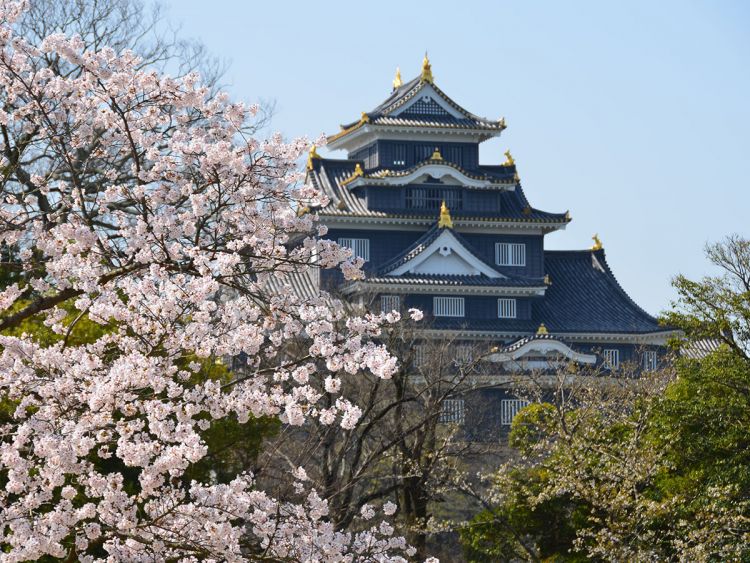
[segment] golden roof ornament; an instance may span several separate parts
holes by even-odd
[[[453,228],[453,225],[449,210],[444,200],[441,205],[440,211],[440,215],[438,223],[438,228]]]
[[[321,156],[317,153],[315,144],[312,144],[308,155],[307,164],[307,170],[313,170],[313,159],[321,159]]]
[[[503,166],[513,166],[515,165],[515,161],[512,155],[511,154],[510,150],[506,150],[504,154],[506,157],[505,163],[504,161]]]
[[[603,247],[602,243],[598,236],[598,234],[594,234],[592,238],[594,242],[594,244],[591,248],[591,250],[596,251],[601,250]]]
[[[355,180],[355,179],[364,175],[364,173],[360,163],[356,163],[354,171],[350,176],[341,182],[342,187],[343,186],[347,185]]]
[[[539,335],[548,335],[549,333],[544,323],[541,323],[537,330],[536,334]]]
[[[399,66],[398,68],[397,66],[395,77],[392,84],[393,84],[393,89],[395,90],[401,87],[403,85]]]
[[[443,158],[440,152],[438,147],[436,147],[433,153],[430,158],[430,160],[443,160]]]
[[[433,76],[431,68],[431,64],[428,57],[427,53],[425,51],[425,55],[422,64],[421,79],[422,81],[432,83],[433,81]]]
[[[367,113],[363,111],[361,114],[360,123],[364,124],[365,123],[369,123],[370,121],[370,119]]]

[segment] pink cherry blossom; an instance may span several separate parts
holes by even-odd
[[[327,295],[301,300],[288,283],[271,290],[271,281],[317,268],[340,268],[348,279],[362,278],[361,261],[334,243],[318,238],[326,232],[314,215],[296,213],[303,204],[325,203],[326,196],[303,184],[298,159],[309,144],[307,140],[255,139],[247,133],[258,107],[233,103],[225,93],[213,95],[194,73],[177,80],[144,66],[132,51],[85,51],[82,39],[55,33],[36,43],[17,34],[13,24],[25,8],[25,2],[0,0],[0,91],[4,101],[0,122],[8,133],[1,150],[6,177],[0,213],[0,241],[17,247],[26,267],[26,282],[9,286],[0,293],[0,312],[22,303],[19,312],[0,318],[0,330],[35,316],[60,336],[57,342],[37,342],[31,335],[0,336],[0,399],[13,405],[12,420],[0,427],[0,474],[7,476],[0,498],[0,541],[3,561],[26,561],[47,557],[95,561],[246,561],[251,549],[263,550],[267,559],[306,561],[400,561],[412,551],[387,523],[348,533],[335,530],[327,519],[327,502],[305,484],[303,467],[294,471],[298,486],[290,498],[275,499],[258,488],[251,474],[241,474],[228,483],[188,482],[185,472],[209,453],[201,433],[222,418],[276,417],[288,425],[304,425],[310,416],[351,430],[363,412],[343,396],[325,410],[311,381],[325,381],[326,392],[339,393],[342,379],[367,369],[377,377],[391,378],[398,363],[377,340],[383,324],[398,321],[397,315],[347,318],[344,307]],[[63,303],[103,328],[102,336],[78,345],[68,340],[71,318]],[[22,174],[9,160],[21,150],[55,161],[54,173]],[[242,356],[247,361],[226,380],[199,377],[202,363]],[[283,346],[291,338],[305,339],[305,358],[289,358]],[[76,71],[56,74],[45,62],[53,59]],[[138,483],[127,482],[120,466]]]

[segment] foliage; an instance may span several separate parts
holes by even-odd
[[[747,356],[750,285],[750,243],[735,236],[708,248],[708,256],[724,274],[694,282],[678,276],[674,281],[680,297],[666,321],[683,330],[685,338],[675,344],[681,353],[671,368],[628,381],[593,382],[572,392],[569,386],[559,386],[557,397],[565,392],[567,401],[528,407],[515,419],[511,441],[524,456],[523,461],[498,473],[490,509],[476,517],[463,531],[462,540],[472,560],[567,559],[714,561],[750,559],[750,441],[747,430],[750,420],[750,361]],[[556,545],[548,540],[553,526],[562,532]]]

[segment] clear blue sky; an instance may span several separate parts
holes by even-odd
[[[710,272],[701,250],[704,245],[734,231],[750,238],[750,2],[635,1],[623,2],[438,1],[314,2],[215,0],[167,0],[167,18],[182,25],[184,35],[202,40],[212,52],[230,63],[226,81],[233,96],[247,101],[274,100],[277,105],[272,127],[289,137],[337,132],[339,124],[358,119],[360,112],[372,109],[389,94],[396,65],[400,65],[404,81],[418,74],[424,50],[429,51],[436,83],[467,110],[488,117],[506,116],[508,127],[501,138],[483,143],[480,160],[488,164],[502,162],[504,149],[510,148],[517,162],[523,185],[532,205],[552,212],[570,210],[573,220],[566,230],[546,237],[548,249],[588,248],[592,233],[599,233],[617,278],[634,299],[653,314],[665,308],[674,294],[669,279],[678,272],[695,278]]]

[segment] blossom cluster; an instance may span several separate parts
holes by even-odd
[[[145,67],[133,52],[87,51],[80,38],[54,34],[36,44],[16,34],[14,24],[24,8],[23,2],[0,0],[0,125],[5,133],[0,144],[4,180],[0,213],[0,243],[19,248],[26,269],[24,282],[0,291],[0,330],[37,317],[62,337],[56,343],[38,342],[31,335],[0,336],[0,401],[12,405],[10,421],[0,426],[0,537],[3,562],[74,555],[80,561],[111,560],[245,560],[260,553],[270,558],[305,561],[399,560],[410,551],[385,522],[356,533],[337,532],[326,520],[327,503],[309,489],[296,501],[270,498],[244,473],[229,483],[200,483],[186,479],[186,471],[208,453],[201,433],[218,419],[271,416],[293,426],[310,417],[351,429],[362,411],[343,396],[323,409],[314,378],[330,393],[340,393],[341,379],[365,370],[384,379],[396,372],[396,361],[377,340],[382,325],[399,320],[381,315],[351,318],[328,296],[300,301],[290,286],[269,291],[270,279],[315,268],[340,268],[349,278],[362,275],[350,252],[317,236],[325,231],[310,214],[297,214],[300,203],[325,204],[325,196],[302,184],[296,161],[308,143],[303,139],[285,142],[278,136],[259,141],[245,133],[258,108],[231,102],[225,94],[212,95],[195,74],[177,80]],[[84,344],[69,344],[68,303],[78,314],[102,326],[102,336]],[[200,376],[202,362],[225,357],[248,358],[241,372],[226,379]],[[285,342],[304,338],[305,353],[293,359],[283,352]],[[44,62],[58,59],[78,70],[63,75]]]

